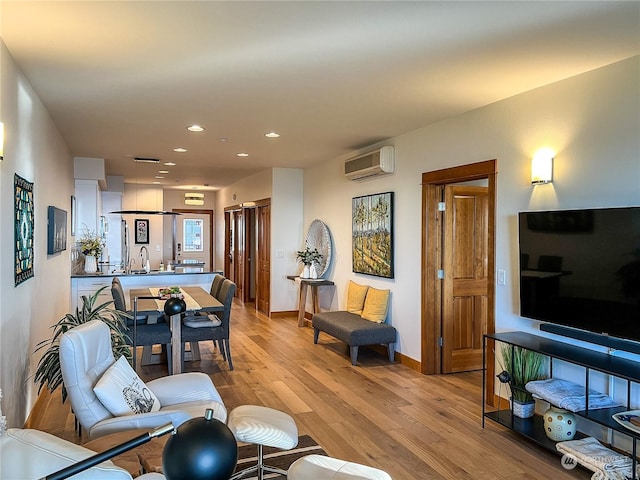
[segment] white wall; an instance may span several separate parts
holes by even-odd
[[[0,161],[0,223],[3,227],[0,243],[0,386],[3,394],[2,409],[10,427],[21,427],[36,398],[36,391],[31,376],[40,357],[32,354],[38,341],[50,338],[50,326],[70,310],[70,259],[71,243],[69,214],[67,229],[67,251],[47,256],[47,206],[52,205],[70,212],[70,199],[74,189],[72,156],[46,110],[14,62],[4,43],[0,41],[0,119],[5,125],[4,161]],[[14,173],[34,183],[35,222],[34,235],[34,277],[14,287],[14,204],[13,199]]]
[[[224,269],[224,231],[224,208],[231,206],[238,205],[242,203],[264,199],[272,197],[272,184],[273,173],[271,169],[268,169],[248,177],[230,186],[216,192],[215,203],[215,229],[218,234],[216,235],[215,256],[215,263],[220,269]]]
[[[164,232],[163,226],[165,217],[162,215],[128,214],[121,217],[127,222],[129,230],[131,250],[130,257],[134,262],[132,266],[133,269],[140,269],[144,267],[140,254],[142,246],[145,246],[149,253],[149,257],[151,268],[158,269],[163,256]],[[163,191],[161,186],[149,185],[125,184],[124,187],[123,206],[123,210],[143,210],[160,211],[164,209],[163,204]],[[135,227],[134,223],[136,219],[144,219],[149,220],[149,244],[136,244]]]
[[[392,290],[390,321],[399,331],[398,352],[420,361],[421,329],[420,298],[421,204],[421,173],[491,159],[498,159],[496,267],[507,271],[507,285],[496,287],[496,330],[515,330],[536,331],[534,323],[519,316],[517,275],[518,255],[516,213],[523,210],[630,205],[640,205],[640,99],[639,56],[519,95],[418,130],[384,143],[395,145],[396,174],[358,182],[346,181],[341,173],[343,158],[320,163],[305,170],[304,195],[304,221],[307,226],[315,217],[324,220],[331,230],[336,248],[332,278],[336,283],[336,297],[323,299],[333,310],[344,306],[348,279]],[[395,191],[395,280],[353,274],[351,270],[351,199],[356,196],[387,191]],[[534,152],[545,145],[556,149],[553,184],[534,187],[530,185],[530,161]]]
[[[286,279],[287,275],[295,275],[300,271],[295,258],[295,252],[303,247],[304,239],[303,234],[306,230],[303,224],[303,170],[291,168],[274,168],[247,178],[217,192],[216,201],[216,229],[219,233],[216,237],[216,264],[222,269],[224,265],[224,208],[247,202],[271,198],[271,289],[270,308],[272,312],[297,310],[297,286],[293,281]]]
[[[273,187],[271,205],[271,290],[270,308],[272,312],[296,310],[298,300],[298,287],[296,283],[286,278],[289,275],[297,275],[301,270],[296,260],[296,251],[303,249],[305,237],[308,226],[303,223],[303,169],[273,168]]]

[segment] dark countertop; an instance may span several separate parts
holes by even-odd
[[[220,274],[224,272],[215,270],[217,271],[195,272],[182,272],[152,271],[149,273],[129,274],[121,273],[98,273],[100,272],[90,274],[86,273],[78,274],[71,275],[71,278],[88,278],[117,277],[134,277],[157,276],[163,275],[166,276],[195,275]]]

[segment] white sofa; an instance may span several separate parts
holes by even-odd
[[[41,431],[30,429],[9,429],[0,439],[0,479],[5,480],[36,480],[56,472],[86,458],[93,456],[96,452]],[[109,461],[105,461],[72,477],[75,480],[132,480],[131,474]],[[164,475],[156,473],[149,473],[136,478],[144,480],[161,480],[165,479]]]

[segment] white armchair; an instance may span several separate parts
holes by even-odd
[[[96,454],[96,452],[41,431],[28,429],[9,429],[0,439],[0,477],[4,480],[33,480],[40,479]],[[108,460],[75,475],[73,480],[132,480],[131,474]],[[165,476],[155,472],[136,477],[141,480],[164,480]]]
[[[62,337],[60,343],[60,360],[63,379],[73,411],[80,424],[88,433],[91,439],[120,431],[135,429],[154,429],[170,422],[176,427],[191,418],[203,416],[206,409],[211,408],[214,412],[214,417],[224,423],[227,417],[227,412],[220,396],[211,380],[206,374],[194,372],[160,378],[146,383],[146,387],[156,396],[160,404],[160,410],[153,412],[114,416],[100,401],[94,392],[93,388],[106,370],[115,363],[111,348],[109,327],[101,320],[94,320],[67,331]]]

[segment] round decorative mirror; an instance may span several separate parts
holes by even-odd
[[[315,247],[322,256],[322,257],[317,268],[317,273],[318,277],[323,277],[330,265],[332,252],[330,232],[328,226],[323,222],[317,219],[310,224],[306,239],[306,246],[313,251]]]

